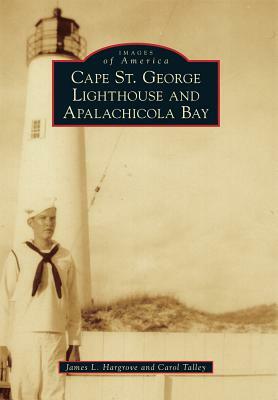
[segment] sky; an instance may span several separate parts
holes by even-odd
[[[277,248],[275,241],[277,234],[277,146],[274,128],[277,111],[275,87],[277,83],[277,40],[275,14],[277,10],[277,1],[168,1],[158,0],[126,2],[122,0],[110,1],[67,0],[58,2],[64,16],[73,18],[81,25],[80,34],[87,39],[87,53],[112,44],[128,42],[150,42],[170,47],[182,53],[190,59],[219,59],[221,64],[221,128],[86,128],[87,189],[89,202],[109,160],[108,172],[94,203],[89,211],[90,243],[92,278],[92,296],[96,302],[142,293],[174,295],[189,305],[213,312],[225,311],[277,301]],[[0,147],[1,159],[0,180],[2,191],[0,202],[0,269],[12,243],[13,238],[22,134],[23,130],[27,70],[26,59],[26,41],[38,19],[51,15],[57,1],[37,1],[1,0],[1,29],[0,42],[3,53],[0,72],[1,92],[1,120]]]

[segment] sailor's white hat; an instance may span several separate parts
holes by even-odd
[[[42,197],[44,198],[37,199],[29,203],[31,204],[26,207],[25,208],[25,212],[27,215],[27,219],[31,218],[50,208],[55,208],[56,210],[55,201],[58,200],[54,197]]]

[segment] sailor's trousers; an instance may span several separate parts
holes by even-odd
[[[48,332],[22,332],[14,335],[10,346],[12,362],[11,375],[10,375],[12,395],[12,400],[64,400],[65,382],[65,378],[64,374],[58,374],[59,361],[65,360],[66,348],[65,334]]]

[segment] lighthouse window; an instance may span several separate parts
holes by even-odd
[[[41,121],[39,120],[32,120],[31,137],[33,139],[40,138],[41,134]]]

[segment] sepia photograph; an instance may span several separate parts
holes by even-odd
[[[277,102],[276,88],[277,78],[277,0],[242,1],[136,0],[132,2],[116,1],[63,0],[43,1],[1,0],[1,114],[2,130],[0,136],[1,169],[0,228],[0,399],[25,400],[75,399],[104,400],[163,400],[201,399],[277,400],[278,273],[277,268],[277,142],[275,129]],[[53,126],[53,61],[82,61],[91,54],[106,47],[130,43],[145,43],[169,48],[190,60],[220,60],[220,126]],[[59,361],[214,361],[213,374],[209,376],[166,374],[74,376],[58,373]],[[150,57],[138,51],[124,55],[125,63],[131,68]]]

